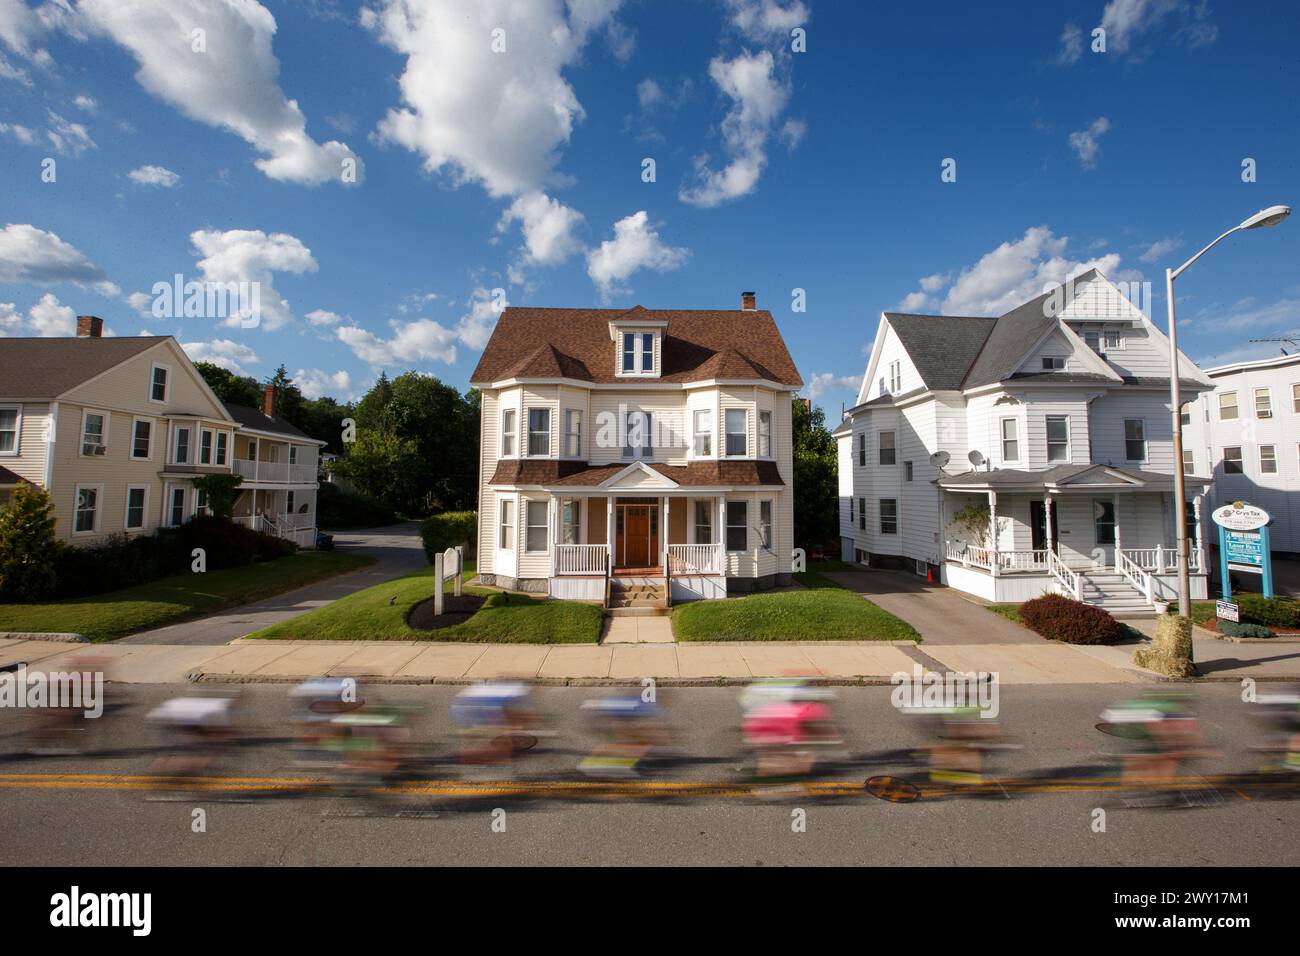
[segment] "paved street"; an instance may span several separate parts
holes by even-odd
[[[688,754],[716,760],[674,770],[665,782],[717,784],[712,790],[668,803],[637,799],[637,793],[575,802],[540,781],[576,778],[573,769],[591,744],[577,713],[581,702],[601,692],[591,688],[538,688],[535,700],[557,735],[519,766],[528,800],[499,793],[470,807],[444,796],[416,796],[406,805],[414,810],[438,808],[435,816],[358,815],[349,801],[324,796],[289,798],[243,792],[159,802],[147,775],[162,738],[137,715],[178,690],[139,685],[130,689],[132,712],[101,732],[113,748],[144,750],[100,759],[10,757],[0,762],[5,811],[0,817],[0,861],[7,864],[178,865],[283,864],[783,864],[1270,865],[1300,865],[1300,804],[1293,799],[1249,800],[1227,788],[1215,791],[1220,805],[1177,811],[1129,808],[1106,786],[1050,787],[1015,799],[929,798],[905,806],[882,802],[857,791],[863,771],[841,777],[851,795],[833,804],[810,798],[760,800],[730,792],[724,785],[739,778],[738,713],[735,688],[663,689],[660,699]],[[1134,693],[1132,685],[1004,686],[1000,702],[1004,728],[1025,746],[1005,755],[1004,778],[1052,768],[1053,780],[1065,768],[1107,761],[1120,744],[1092,729],[1103,706]],[[888,687],[838,688],[837,714],[851,752],[876,752],[921,745],[928,739],[916,720],[894,712]],[[1254,769],[1260,760],[1246,749],[1260,739],[1233,685],[1193,687],[1208,740],[1220,753],[1194,769],[1206,775]],[[419,708],[412,719],[413,735],[447,753],[449,687],[384,687],[383,699]],[[289,705],[284,687],[224,688],[242,697],[250,736],[282,737],[288,730]],[[301,778],[281,744],[243,747],[237,759],[214,772],[246,778],[240,786]],[[13,754],[20,715],[0,712],[0,752]],[[1092,832],[1093,810],[1108,807],[1106,833]],[[791,832],[794,808],[807,811],[807,833]],[[192,832],[192,810],[206,809],[206,832]],[[493,832],[491,810],[505,809],[505,832]]]
[[[383,528],[335,533],[336,550],[372,555],[378,560],[369,567],[251,604],[229,609],[210,616],[144,632],[120,639],[118,644],[213,645],[223,644],[284,620],[295,617],[346,595],[427,565],[419,535],[417,522],[407,522]]]

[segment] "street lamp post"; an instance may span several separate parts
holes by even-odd
[[[1176,500],[1176,531],[1178,562],[1178,603],[1180,616],[1190,619],[1189,547],[1186,524],[1186,507],[1179,369],[1173,283],[1177,277],[1220,241],[1236,232],[1266,226],[1276,226],[1290,214],[1290,206],[1276,205],[1262,210],[1221,235],[1176,269],[1166,269],[1166,281],[1170,358],[1170,386],[1172,409],[1175,496]]]

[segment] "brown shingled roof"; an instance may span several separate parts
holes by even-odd
[[[491,485],[527,485],[596,486],[624,470],[628,463],[592,466],[584,462],[537,459],[506,459],[500,461],[490,481]],[[767,460],[723,460],[719,461],[693,461],[681,467],[645,461],[648,467],[683,486],[739,486],[754,485],[777,486],[784,485],[775,462]]]
[[[803,383],[771,314],[768,310],[648,310],[638,306],[634,310],[510,307],[503,312],[470,380],[478,384],[516,377],[564,377],[604,384],[629,381],[615,376],[616,346],[609,336],[608,321],[621,317],[667,322],[662,349],[662,373],[658,381],[678,383],[718,378],[761,379],[795,387]]]
[[[77,337],[36,338],[32,337],[0,339],[0,353],[3,357],[4,373],[0,378],[0,399],[54,399],[66,392],[165,340],[167,336]]]

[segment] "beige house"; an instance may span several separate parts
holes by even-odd
[[[659,603],[767,588],[789,581],[793,543],[791,416],[793,396],[803,384],[770,312],[756,309],[753,293],[745,293],[739,310],[508,308],[503,313],[470,381],[482,393],[478,569],[484,581],[571,599],[623,603],[632,593]]]
[[[238,521],[290,539],[307,548],[315,544],[316,464],[320,443],[275,416],[269,388],[263,410],[223,404],[211,391],[174,338],[169,336],[103,337],[100,318],[81,315],[76,338],[0,338],[0,359],[6,372],[0,379],[0,506],[21,480],[46,488],[53,500],[59,537],[76,545],[92,545],[114,534],[147,534],[159,527],[180,525],[205,509],[204,497],[191,484],[195,475],[232,472],[244,476],[234,511]]]

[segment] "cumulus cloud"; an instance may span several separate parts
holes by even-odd
[[[1139,45],[1142,38],[1155,31],[1167,36],[1174,42],[1192,49],[1214,43],[1218,36],[1218,28],[1211,18],[1208,2],[1200,0],[1112,0],[1104,8],[1100,26],[1106,30],[1108,52],[1135,58],[1145,57],[1147,51]]]
[[[767,161],[766,146],[776,121],[789,102],[788,84],[777,76],[777,63],[771,52],[764,50],[757,53],[743,51],[732,58],[716,57],[710,62],[709,75],[731,102],[731,106],[721,125],[723,139],[729,160],[721,170],[714,170],[707,155],[696,157],[693,184],[685,186],[678,193],[683,202],[707,208],[747,195],[755,189]]]
[[[484,347],[491,335],[501,311],[506,305],[504,298],[498,299],[487,289],[480,287],[471,292],[468,302],[468,311],[463,314],[457,324],[457,338],[469,348],[480,349]]]
[[[10,135],[24,145],[30,145],[34,144],[36,138],[36,134],[31,128],[18,124],[7,124],[0,121],[0,134]]]
[[[497,232],[506,232],[515,221],[520,222],[524,240],[522,255],[523,264],[550,266],[561,264],[581,250],[582,246],[575,234],[575,230],[583,220],[583,216],[575,210],[540,192],[531,192],[520,196],[504,211],[497,227]],[[520,277],[520,266],[515,267],[515,276]]]
[[[312,185],[344,179],[345,162],[350,162],[359,182],[363,172],[361,160],[344,142],[318,143],[307,134],[305,117],[295,100],[288,99],[278,83],[279,63],[272,51],[272,39],[277,27],[273,15],[256,0],[216,3],[205,0],[81,0],[78,10],[89,27],[105,34],[130,51],[140,66],[135,77],[144,89],[196,120],[237,134],[262,155],[254,165],[271,179]],[[195,52],[192,30],[204,29],[205,50]]]
[[[904,311],[937,311],[947,315],[1000,315],[1043,293],[1048,288],[1095,267],[1113,280],[1141,279],[1141,273],[1120,270],[1121,258],[1117,252],[1080,260],[1068,255],[1069,237],[1056,235],[1046,225],[1028,228],[1023,237],[1000,245],[973,265],[960,270],[955,279],[945,275],[934,275],[921,280],[922,289],[906,297],[900,307]]]
[[[352,399],[355,392],[350,374],[344,370],[331,373],[318,369],[298,369],[294,376],[294,382],[304,397],[310,400],[328,396],[344,401]]]
[[[197,230],[190,237],[196,255],[202,257],[196,262],[202,281],[220,283],[256,282],[260,290],[261,315],[260,326],[268,332],[292,322],[293,316],[289,303],[273,286],[274,273],[302,274],[317,272],[318,266],[309,248],[294,236],[283,233],[268,234],[260,230]],[[241,324],[240,315],[233,314],[224,321],[226,325],[237,327]]]
[[[20,335],[23,327],[23,318],[21,314],[16,308],[14,303],[0,303],[0,337]]]
[[[420,361],[440,361],[450,364],[456,360],[456,333],[431,319],[422,318],[407,322],[389,322],[394,331],[392,338],[383,339],[368,330],[352,325],[339,328],[336,333],[340,341],[349,347],[358,358],[376,368],[385,368],[400,365],[411,365]]]
[[[172,188],[180,181],[180,175],[164,167],[155,165],[143,165],[129,172],[128,177],[134,182],[140,185],[158,186],[165,188]]]
[[[1161,239],[1151,243],[1139,257],[1142,262],[1153,263],[1165,257],[1183,245],[1183,240],[1171,237]]]
[[[814,400],[827,393],[840,391],[856,393],[861,383],[861,376],[851,375],[838,375],[828,372],[822,373],[813,373],[806,387],[807,397]]]
[[[318,309],[306,314],[305,317],[311,325],[320,327],[337,325],[343,321],[343,317],[337,313],[328,310]]]
[[[246,344],[227,339],[212,339],[214,340],[182,343],[182,347],[191,360],[197,362],[208,362],[226,369],[237,375],[247,374],[248,366],[258,363],[259,359],[254,350]]]
[[[48,125],[46,135],[53,149],[59,154],[78,157],[88,150],[98,148],[84,125],[70,121],[48,109]]]
[[[58,298],[53,293],[46,293],[31,308],[28,313],[28,322],[29,330],[39,337],[65,337],[74,335],[76,331],[76,314],[72,308],[61,304]]]
[[[604,241],[587,254],[587,272],[605,298],[620,290],[617,286],[638,271],[646,268],[661,272],[669,271],[682,265],[691,254],[687,248],[669,246],[663,242],[658,233],[649,223],[646,211],[641,210],[614,223],[614,239]]]
[[[765,39],[777,36],[788,36],[791,30],[807,21],[809,14],[808,8],[799,0],[784,2],[780,0],[726,0],[731,16],[731,22],[742,33],[752,39]]]
[[[0,232],[0,282],[19,282],[44,284],[67,282],[92,289],[106,296],[120,295],[118,287],[109,280],[105,271],[93,263],[81,252],[52,232],[39,229],[30,224],[7,224]]]
[[[97,101],[91,96],[82,94],[75,97],[72,103],[78,108],[85,112],[92,113],[96,112],[98,105]]]
[[[1075,151],[1084,169],[1091,169],[1096,167],[1100,148],[1099,138],[1111,129],[1111,123],[1106,117],[1102,116],[1094,120],[1087,128],[1073,132],[1069,134],[1069,144]]]

